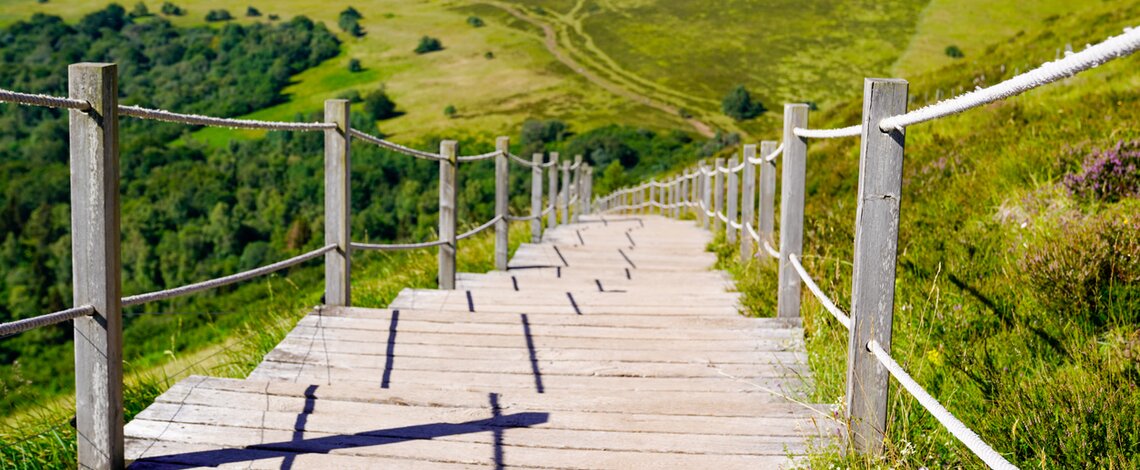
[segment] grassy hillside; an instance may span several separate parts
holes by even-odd
[[[1140,80],[1140,56],[1132,56],[1018,97],[907,130],[892,355],[928,390],[983,439],[1021,468],[1136,468],[1140,463],[1140,214]],[[809,146],[804,245],[805,267],[845,311],[850,306],[852,243],[858,168],[857,139],[810,142]],[[1039,63],[1053,59],[1057,43],[1092,44],[1137,24],[1140,2],[1107,2],[1026,27],[1025,34],[995,44],[987,53],[913,79],[912,91],[970,83],[979,76],[1001,77],[1000,65],[1014,61]],[[885,461],[864,460],[824,450],[812,464],[817,467],[982,468],[982,464],[892,380]],[[816,382],[815,403],[843,403],[848,333],[805,291],[803,314],[810,360]],[[775,269],[769,262],[743,266],[725,261],[738,275],[753,311],[772,312],[775,302]],[[860,101],[853,101],[815,120],[813,127],[836,127],[859,121]],[[717,247],[727,258],[733,249]]]

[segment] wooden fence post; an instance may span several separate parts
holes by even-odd
[[[702,222],[706,230],[712,230],[712,220],[714,217],[708,214],[713,211],[712,198],[713,187],[712,180],[714,173],[708,172],[707,165],[702,162],[702,185],[701,189],[704,206],[702,210]]]
[[[456,178],[458,146],[458,142],[449,140],[440,142],[440,154],[446,159],[440,161],[439,190],[439,238],[447,243],[439,246],[438,257],[438,281],[439,289],[450,290],[455,289],[456,279],[456,260],[457,244],[456,221]]]
[[[789,259],[790,255],[800,256],[802,249],[802,241],[804,200],[806,165],[806,140],[795,135],[794,128],[807,128],[808,104],[785,104],[784,131],[783,171],[781,189],[781,219],[778,301],[777,317],[800,317],[801,281]]]
[[[346,100],[334,99],[325,101],[325,122],[336,124],[337,128],[325,130],[325,244],[337,244],[338,249],[325,254],[325,304],[331,306],[351,306],[351,246],[350,171],[351,167],[349,125],[350,127],[350,103]]]
[[[117,66],[113,64],[80,63],[69,65],[69,97],[91,103],[89,111],[69,110],[69,123],[73,290],[74,306],[91,305],[95,313],[73,320],[75,353],[76,421],[79,468],[116,469],[124,467],[124,420],[122,399],[123,373],[121,290],[118,92]]]
[[[904,80],[882,79],[865,79],[864,99],[853,269],[851,319],[847,377],[847,406],[852,442],[856,451],[880,454],[882,450],[886,421],[889,379],[888,372],[875,358],[866,346],[874,339],[885,351],[890,352],[899,223],[905,132],[901,130],[881,131],[878,124],[882,119],[906,113],[908,85]]]
[[[570,223],[569,205],[570,193],[570,161],[562,162],[561,175],[561,194],[560,203],[562,214],[561,219],[561,223],[565,225]]]
[[[572,187],[573,187],[573,196],[577,197],[578,200],[572,209],[571,220],[575,223],[579,222],[580,208],[582,205],[582,178],[585,166],[582,155],[576,155],[574,159],[576,167],[574,171]]]
[[[658,202],[659,190],[656,185],[656,179],[651,179],[647,189],[649,194],[648,200],[651,204],[646,207],[646,213],[649,214],[653,213],[653,210],[658,206],[652,205]]]
[[[760,167],[760,176],[759,191],[760,195],[758,231],[761,240],[758,244],[758,250],[763,250],[763,243],[767,242],[774,249],[778,249],[778,244],[775,239],[775,196],[777,172],[775,160],[763,162]],[[762,141],[760,148],[760,153],[764,159],[778,148],[776,141]],[[765,249],[760,257],[766,263],[773,261]]]
[[[543,208],[542,203],[543,176],[542,171],[543,157],[543,153],[534,153],[532,156],[532,172],[531,218],[531,243],[535,244],[540,243],[542,236],[542,222],[541,220]]]
[[[725,162],[723,158],[718,158],[714,160],[713,173],[713,213],[713,231],[714,235],[722,230],[722,221],[719,215],[724,209],[725,198],[724,197],[724,187],[725,179],[719,168],[724,166]]]
[[[748,228],[750,225],[755,231],[755,201],[756,185],[755,164],[750,161],[756,158],[756,144],[748,144],[743,146],[743,159],[742,182],[741,221],[742,228],[740,235],[740,261],[745,264],[750,260],[754,251],[754,241]]]
[[[495,215],[500,219],[495,222],[495,266],[497,271],[506,271],[508,260],[509,236],[509,222],[507,218],[509,214],[509,156],[509,137],[501,136],[496,139],[496,149],[499,153],[495,158]]]
[[[558,188],[559,154],[553,151],[550,156],[548,175],[548,205],[551,209],[547,216],[547,231],[558,226]]]
[[[583,214],[592,214],[592,207],[593,203],[592,198],[593,194],[592,189],[594,167],[588,165],[585,177],[585,189],[584,193],[585,197],[583,205]]]
[[[726,204],[726,217],[728,221],[726,224],[726,243],[730,245],[736,244],[737,230],[732,223],[737,221],[738,197],[738,178],[736,173],[731,171],[726,175],[728,182],[727,181]],[[736,166],[738,157],[734,156],[728,161],[728,166],[730,170]]]

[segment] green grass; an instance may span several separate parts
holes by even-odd
[[[322,271],[317,267],[294,269],[285,276],[274,275],[245,285],[233,294],[217,297],[219,303],[245,305],[237,323],[213,343],[201,343],[180,353],[156,351],[164,360],[147,362],[127,361],[125,366],[124,409],[128,420],[151,404],[155,398],[179,380],[191,374],[243,378],[260,363],[263,356],[275,347],[301,318],[317,304],[323,288]],[[75,468],[75,432],[69,422],[75,412],[73,395],[67,394],[54,397],[42,396],[18,412],[4,417],[0,424],[0,468]],[[437,256],[434,249],[395,252],[362,252],[355,255],[353,278],[353,306],[381,308],[388,305],[403,288],[435,288]],[[493,269],[494,236],[491,230],[460,242],[456,265],[460,272],[485,272]],[[510,255],[523,240],[529,240],[529,224],[516,223],[511,226]],[[172,337],[166,339],[173,343],[179,341]]]
[[[891,355],[946,407],[996,449],[1021,468],[1136,468],[1140,463],[1140,332],[1140,239],[1137,223],[1140,201],[1133,197],[1117,202],[1077,200],[1059,185],[1064,175],[1074,172],[1090,149],[1140,137],[1140,57],[1130,57],[1009,100],[908,129]],[[849,309],[858,163],[858,140],[811,141],[809,147],[803,258],[806,269],[843,310]],[[1000,78],[1000,65],[1015,59],[1034,64],[1054,59],[1056,43],[1092,44],[1135,24],[1140,4],[1116,1],[1044,23],[963,62],[914,78],[911,92],[969,82],[982,74]],[[811,467],[979,468],[983,465],[892,380],[885,456],[880,461],[822,449],[811,458]],[[848,334],[805,289],[802,313],[807,346],[816,387],[812,400],[817,403],[843,403]],[[725,268],[734,273],[752,313],[771,315],[775,301],[775,271],[767,264],[738,265],[734,249],[713,243]],[[853,101],[814,121],[823,128],[858,122],[861,102]]]

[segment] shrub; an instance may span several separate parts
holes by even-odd
[[[722,111],[727,115],[739,121],[755,118],[765,112],[766,108],[758,101],[754,101],[746,88],[742,85],[739,85],[727,94],[722,101]]]
[[[363,98],[358,90],[353,89],[341,93],[336,97],[339,99],[343,99],[347,100],[351,103],[359,103],[363,101]]]
[[[185,10],[178,6],[170,2],[164,2],[161,7],[160,10],[163,15],[172,16],[181,16],[185,14]]]
[[[485,25],[484,21],[480,18],[476,16],[469,16],[467,19],[467,23],[471,26],[476,28],[481,27]]]
[[[692,115],[687,109],[683,108],[679,108],[678,111],[678,115],[683,119],[689,119],[693,117]]]
[[[233,19],[232,15],[227,10],[221,9],[214,10],[210,10],[205,17],[205,21],[209,22],[228,21]]]
[[[489,51],[484,54],[484,58],[489,60],[494,59],[495,56],[493,52]]]
[[[259,17],[261,16],[261,12],[259,10],[252,6],[248,6],[246,12],[246,16],[249,17]]]
[[[945,49],[945,53],[948,57],[955,58],[963,58],[964,54],[958,46],[954,45],[950,45]]]
[[[358,26],[359,20],[363,19],[363,16],[356,10],[353,7],[349,6],[339,14],[338,23],[339,28],[343,31],[351,33],[355,26]]]
[[[1078,173],[1066,175],[1063,181],[1064,186],[1073,194],[1081,199],[1114,202],[1126,197],[1140,197],[1140,140],[1126,141],[1121,140],[1113,147],[1104,150],[1096,149],[1086,156]]]
[[[138,2],[132,9],[129,17],[136,18],[146,17],[151,15],[146,5],[142,2]]]
[[[270,14],[266,17],[271,21],[277,21],[279,18],[280,17],[276,14]]]
[[[360,60],[355,58],[349,60],[348,66],[348,70],[353,73],[360,72],[363,70]]]
[[[443,48],[441,42],[437,39],[429,36],[423,36],[414,51],[417,54],[424,54],[444,49]]]
[[[529,119],[523,122],[520,138],[520,142],[524,147],[528,147],[534,144],[544,144],[558,141],[563,139],[567,133],[568,127],[564,122],[557,120],[546,120],[542,121],[533,119]]]
[[[400,115],[396,111],[396,105],[386,93],[385,89],[382,87],[365,96],[364,101],[365,112],[375,120],[382,120],[391,118]]]
[[[444,115],[449,118],[453,118],[457,116],[458,111],[454,105],[449,105],[444,108]]]

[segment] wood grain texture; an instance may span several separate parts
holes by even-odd
[[[756,157],[756,144],[746,144],[743,148],[743,155],[744,167],[742,175],[741,221],[744,226],[741,232],[739,249],[741,262],[746,263],[751,260],[756,243],[747,229],[747,224],[751,224],[754,229],[756,228],[756,218],[755,214],[756,200],[756,165],[750,161]]]
[[[908,85],[904,80],[882,79],[867,79],[864,86],[863,131],[861,145],[852,287],[851,321],[847,377],[847,407],[853,445],[857,450],[876,454],[881,453],[886,423],[889,373],[873,356],[865,345],[875,339],[888,354],[890,350],[895,283],[905,132],[900,129],[882,133],[876,124],[885,118],[906,113]]]
[[[541,215],[543,211],[543,177],[541,165],[543,162],[543,153],[535,153],[532,155],[531,188],[531,216],[536,218],[530,221],[531,231],[531,243],[540,243],[542,239],[542,224]]]
[[[548,170],[549,177],[548,186],[548,205],[554,207],[547,216],[547,229],[549,230],[558,226],[558,189],[559,155],[556,151],[549,154],[552,163]]]
[[[509,241],[509,222],[506,218],[509,214],[509,172],[510,166],[508,154],[509,150],[509,137],[497,137],[496,144],[496,150],[500,152],[495,158],[495,215],[500,219],[494,224],[495,234],[494,259],[495,269],[504,271],[507,269]]]
[[[775,249],[779,246],[775,238],[775,196],[777,173],[776,160],[760,164],[759,200],[758,221],[757,231],[761,238],[761,242],[758,246],[762,246],[763,241],[767,240]],[[777,149],[777,143],[773,141],[761,141],[760,154],[764,156],[769,155]],[[773,262],[772,258],[766,255],[759,257],[766,262]]]
[[[456,179],[458,144],[454,141],[442,141],[440,145],[440,153],[447,159],[439,161],[439,225],[438,232],[441,240],[446,240],[448,244],[440,245],[438,251],[438,288],[443,289],[454,289],[456,276],[456,262],[457,242],[456,219]]]
[[[325,244],[337,244],[337,249],[326,254],[325,259],[325,304],[332,306],[344,306],[351,305],[351,285],[350,281],[351,265],[351,194],[351,170],[349,126],[350,118],[350,103],[346,100],[335,99],[325,101],[324,117],[326,122],[335,123],[338,128],[325,130]]]
[[[784,115],[784,148],[782,158],[780,227],[779,253],[778,317],[800,317],[801,281],[789,260],[790,255],[800,256],[802,251],[803,219],[807,151],[806,140],[795,135],[794,128],[807,128],[808,116],[808,104],[786,104]]]
[[[727,180],[725,197],[726,199],[725,207],[726,217],[729,221],[726,225],[726,243],[730,245],[735,244],[737,240],[738,233],[737,229],[733,227],[732,222],[738,222],[739,180],[739,176],[736,172],[731,172],[726,175]],[[729,160],[727,164],[729,168],[737,167],[738,157],[734,156]]]

